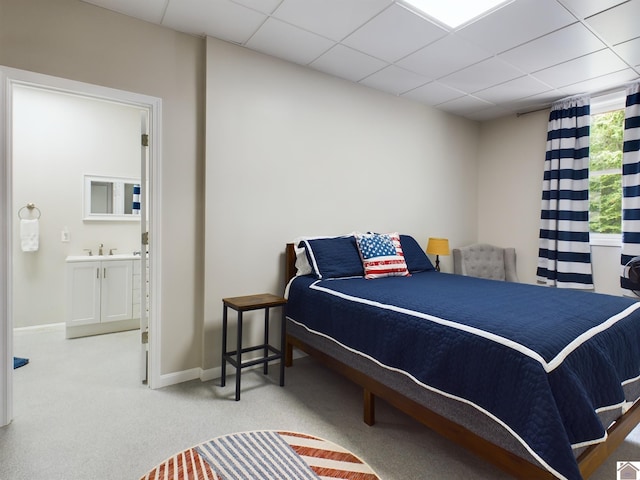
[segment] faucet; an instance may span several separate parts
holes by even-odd
[[[101,256],[103,255],[103,245],[102,242],[99,246],[99,248],[98,255]]]

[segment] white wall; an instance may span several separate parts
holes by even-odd
[[[139,249],[140,222],[83,222],[83,176],[87,174],[140,178],[140,110],[133,107],[34,88],[16,86],[13,97],[13,204],[18,210],[31,201],[39,209],[41,216],[39,220],[40,234],[39,249],[35,252],[21,252],[19,236],[19,220],[17,214],[13,215],[14,327],[32,326],[65,321],[65,256],[70,255],[84,255],[84,249],[91,249],[94,255],[98,253],[98,246],[104,243],[104,253],[115,247],[118,253],[130,253]],[[70,235],[70,242],[61,243],[61,233],[66,227]],[[21,216],[30,218],[29,211],[24,209]]]
[[[513,116],[482,123],[478,163],[478,240],[501,246],[512,246],[516,248],[519,279],[523,282],[536,284],[539,225],[548,118],[549,112],[545,110],[517,117]],[[620,247],[592,246],[592,263],[595,292],[622,295],[619,285],[620,264]]]
[[[283,253],[285,245],[299,235],[348,233],[355,230],[396,231],[413,235],[424,247],[429,236],[448,237],[454,245],[476,239],[477,164],[478,124],[417,104],[211,38],[207,40],[207,74],[205,304],[205,368],[219,365],[222,297],[266,292],[283,293]],[[450,258],[443,258],[443,270],[451,271]]]
[[[203,250],[202,207],[204,199],[203,187],[204,163],[204,40],[122,15],[76,0],[0,0],[0,64],[6,66],[162,98],[162,183],[158,186],[162,203],[162,249],[157,253],[162,262],[162,290],[159,300],[162,313],[160,359],[160,374],[168,374],[200,367],[201,361]]]
[[[542,181],[544,165],[548,111],[541,111],[517,117],[511,116],[489,122],[483,122],[481,126],[481,137],[478,160],[479,173],[478,178],[478,241],[505,247],[511,246],[516,248],[518,273],[520,281],[528,283],[536,283],[535,275],[537,263],[538,241]]]

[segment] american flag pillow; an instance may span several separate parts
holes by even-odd
[[[409,272],[404,258],[398,232],[388,234],[360,234],[356,235],[356,239],[360,255],[362,260],[365,273],[365,278],[372,279],[390,276],[408,276]]]

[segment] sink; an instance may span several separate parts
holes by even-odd
[[[81,255],[75,255],[67,256],[66,259],[67,262],[107,261],[112,260],[132,260],[139,259],[141,255],[135,255],[132,253],[127,254],[101,255],[93,255],[91,256],[87,254]]]

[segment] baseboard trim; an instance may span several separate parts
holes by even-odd
[[[221,378],[221,366],[208,369],[197,368],[161,375],[156,388],[161,388],[192,380],[199,379],[203,382],[212,381]],[[298,350],[294,350],[293,358],[295,359],[307,356],[307,354]],[[230,366],[227,369],[227,374],[235,374],[235,369]],[[263,367],[260,365],[256,365],[252,367],[243,370],[249,370]],[[276,365],[280,363],[278,361],[274,361],[269,364],[272,365]]]
[[[14,333],[29,332],[49,331],[53,330],[64,329],[66,325],[65,321],[58,323],[53,323],[36,325],[19,327],[14,327]]]
[[[208,369],[201,369],[200,380],[204,382],[210,381],[221,378],[221,367],[219,366],[214,368]],[[231,368],[232,371],[236,369]]]
[[[202,370],[200,367],[187,370],[165,374],[161,374],[159,377],[155,388],[161,388],[185,382],[200,378]]]
[[[221,378],[221,367],[219,366],[214,368],[208,369],[203,369],[200,378],[203,382],[215,380]],[[295,359],[301,358],[307,356],[306,353],[299,350],[294,350],[293,357]],[[235,368],[231,366],[227,366],[227,375],[235,375]],[[243,369],[245,371],[246,371],[263,367],[259,364],[254,366]],[[281,362],[277,361],[272,361],[269,365],[277,365]]]
[[[139,330],[140,326],[140,319],[129,319],[125,320],[92,324],[80,325],[72,325],[66,324],[66,338],[69,339],[106,334],[115,333],[132,330]]]

